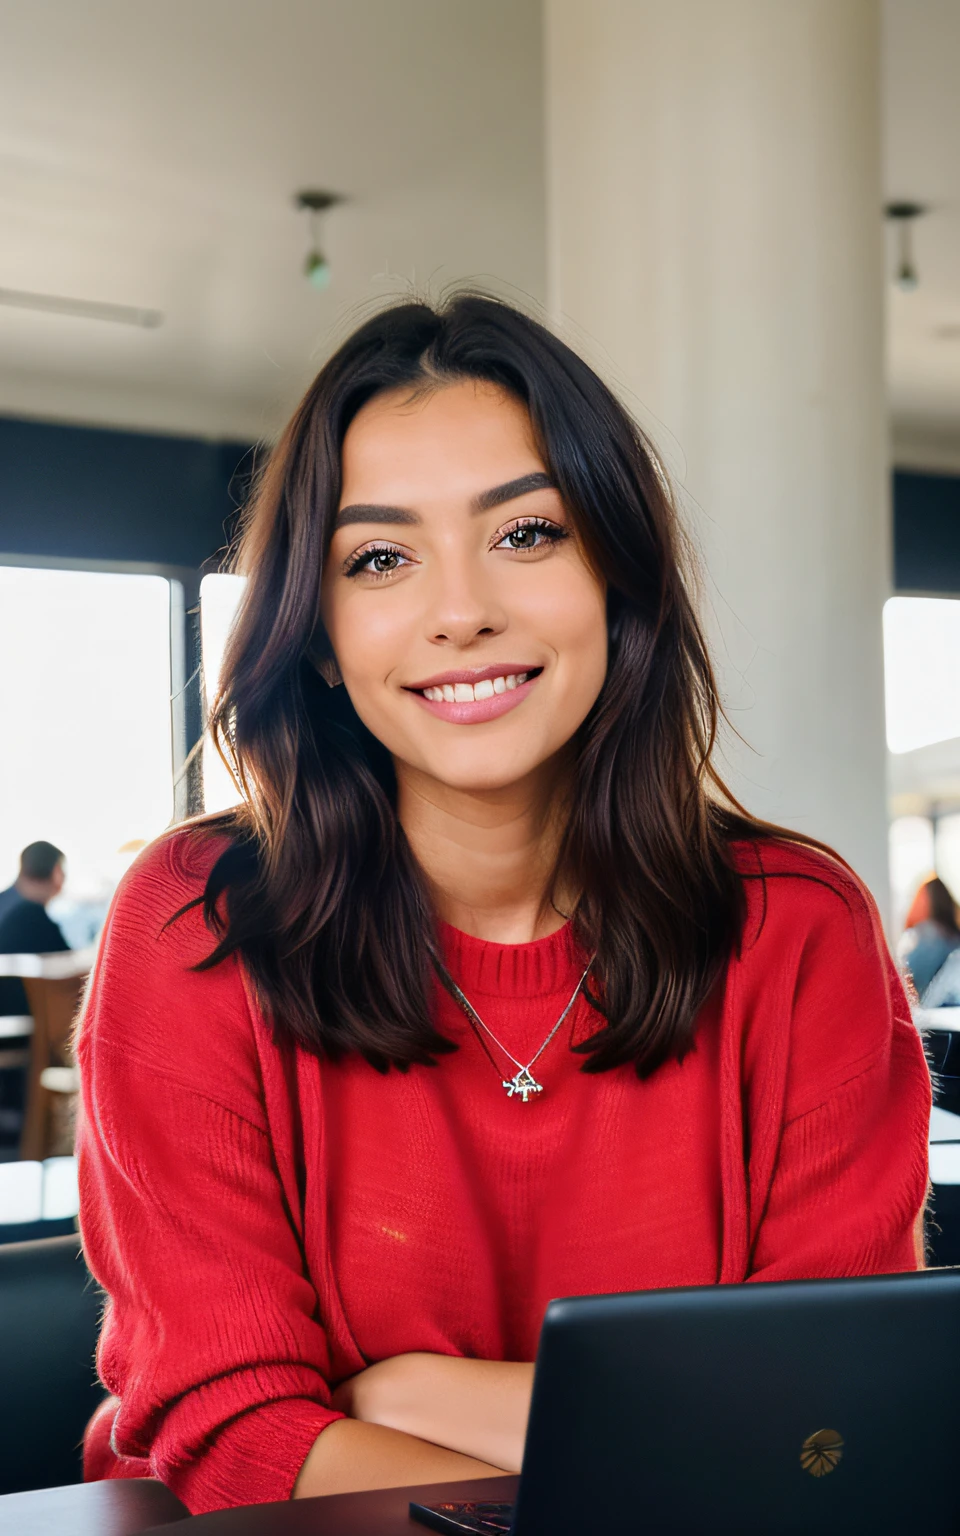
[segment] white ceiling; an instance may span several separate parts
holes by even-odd
[[[271,429],[289,409],[332,341],[361,307],[414,285],[440,286],[465,277],[543,297],[544,239],[540,0],[145,0],[0,0],[0,287],[156,308],[167,316],[161,329],[148,330],[0,308],[0,411],[246,438]],[[304,186],[334,189],[350,199],[327,218],[324,241],[334,272],[329,290],[318,294],[301,278],[308,229],[291,196]]]
[[[531,0],[80,0],[0,0],[0,286],[162,309],[164,326],[146,330],[0,308],[0,412],[249,438],[277,426],[334,340],[362,308],[408,287],[471,278],[542,300],[545,276],[540,2]],[[960,468],[960,0],[884,0],[885,195],[930,203],[931,211],[915,230],[921,287],[911,295],[889,287],[889,376],[897,459]],[[327,293],[316,293],[301,278],[308,228],[291,204],[294,191],[309,186],[330,187],[351,199],[328,218],[325,241],[334,275]]]
[[[888,200],[901,199],[929,205],[929,214],[916,222],[914,244],[921,285],[910,294],[890,285],[888,305],[888,373],[896,459],[932,468],[943,466],[960,470],[960,0],[884,0],[885,191]],[[888,238],[888,267],[893,271],[895,250],[892,232]]]

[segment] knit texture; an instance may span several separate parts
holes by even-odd
[[[439,987],[434,1003],[437,1026],[460,1047],[437,1065],[381,1075],[358,1058],[332,1065],[274,1039],[236,960],[201,974],[189,969],[213,947],[198,908],[169,924],[170,915],[200,891],[218,845],[181,831],[148,849],[121,885],[106,927],[77,1047],[84,1093],[79,1138],[82,1232],[89,1265],[109,1296],[97,1362],[113,1400],[100,1411],[87,1435],[86,1476],[157,1476],[194,1512],[288,1498],[310,1446],[332,1420],[331,1387],[371,1362],[412,1350],[505,1360],[532,1360],[546,1302],[557,1296],[672,1286],[870,1274],[916,1268],[915,1224],[926,1194],[930,1085],[922,1048],[870,899],[848,873],[825,857],[784,844],[741,848],[749,911],[741,948],[699,1019],[694,1050],[642,1082],[627,1068],[589,1076],[569,1047],[599,1025],[583,998],[534,1069],[546,1091],[528,1105],[508,1099],[500,1083],[517,1069],[490,1043],[497,1071],[458,1006]],[[442,927],[446,966],[483,1018],[519,1061],[528,1061],[566,1004],[586,963],[568,927],[531,945],[492,945]]]

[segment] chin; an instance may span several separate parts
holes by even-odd
[[[462,760],[455,754],[447,754],[435,761],[420,761],[420,770],[451,789],[467,793],[488,793],[506,789],[536,773],[553,754],[546,753],[541,757],[527,754],[505,762],[502,753],[489,757],[484,754],[464,753]]]

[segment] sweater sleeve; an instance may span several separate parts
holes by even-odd
[[[289,1498],[302,1463],[319,1433],[339,1415],[330,1408],[328,1346],[274,1153],[261,1080],[254,1019],[238,967],[230,961],[205,974],[190,969],[212,946],[197,908],[168,925],[170,916],[197,892],[197,882],[184,881],[178,849],[183,833],[151,849],[118,891],[104,934],[78,1042],[83,1098],[78,1138],[82,1232],[88,1263],[109,1296],[98,1354],[99,1374],[119,1402],[111,1441],[118,1458],[142,1458],[193,1512]]]
[[[792,996],[781,1090],[779,1134],[765,1173],[751,1186],[753,1239],[749,1279],[761,1281],[903,1272],[922,1266],[921,1214],[927,1193],[930,1080],[922,1046],[870,896],[846,876],[837,886],[806,881],[791,902],[771,887],[771,934],[767,943],[769,964],[790,955],[784,969]],[[759,1106],[754,1123],[763,1122]]]

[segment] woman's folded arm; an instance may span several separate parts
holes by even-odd
[[[305,1460],[293,1492],[294,1499],[324,1495],[503,1475],[503,1469],[385,1426],[345,1418],[332,1423],[318,1438]]]
[[[376,1364],[336,1388],[332,1403],[357,1420],[399,1431],[511,1472],[520,1471],[533,1382],[533,1364],[473,1359],[414,1351]]]

